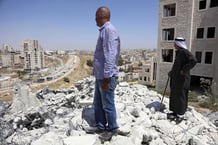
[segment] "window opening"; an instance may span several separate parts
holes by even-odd
[[[215,36],[215,27],[208,27],[207,36],[207,38],[214,38]]]
[[[163,40],[174,40],[174,28],[170,28],[168,29],[163,29]]]
[[[205,64],[212,64],[212,57],[213,53],[211,52],[206,52],[205,55]]]
[[[210,5],[211,9],[213,7],[217,7],[218,5],[218,0],[211,0]]]
[[[204,9],[206,9],[206,0],[200,0],[199,3],[199,10]]]
[[[165,62],[173,62],[173,49],[162,49],[162,61]]]
[[[197,51],[196,50],[195,56],[197,60],[197,63],[201,63],[202,53],[203,52]]]
[[[164,5],[164,12],[163,13],[164,17],[175,16],[176,6],[176,4],[171,4],[167,5]]]
[[[145,72],[149,72],[149,68],[147,68],[146,67]]]
[[[197,31],[197,38],[199,39],[204,37],[204,28],[198,28]]]

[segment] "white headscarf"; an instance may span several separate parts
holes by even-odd
[[[175,44],[180,47],[186,49],[187,49],[187,44],[186,46],[185,39],[182,37],[176,37],[175,40]]]

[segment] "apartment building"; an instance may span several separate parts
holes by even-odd
[[[39,46],[38,40],[24,40],[21,45],[21,55],[24,59],[24,70],[29,71],[38,70],[44,68],[45,65],[44,52],[40,45]]]
[[[159,0],[159,16],[158,41],[157,74],[157,78],[156,87],[159,89],[164,88],[168,77],[168,72],[170,71],[175,58],[175,52],[173,44],[174,42],[174,38],[178,36],[185,37],[187,45],[190,51],[194,54],[197,59],[198,63],[191,72],[192,79],[191,86],[196,84],[200,85],[200,79],[205,78],[211,80],[212,89],[215,94],[218,94],[218,90],[217,86],[218,80],[218,63],[216,63],[218,60],[218,21],[217,17],[218,13],[218,0]]]
[[[138,82],[143,85],[151,86],[155,86],[156,82],[156,75],[157,71],[156,73],[157,67],[156,56],[153,56],[149,58],[151,60],[147,61],[147,63],[142,66],[142,70],[140,74],[139,72],[139,75]]]
[[[11,46],[8,44],[3,44],[2,49],[0,51],[0,66],[3,67],[13,67],[15,62],[15,51],[12,46]]]

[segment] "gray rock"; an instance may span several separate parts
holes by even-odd
[[[91,126],[95,126],[94,111],[92,104],[94,92],[94,83],[95,79],[93,77],[85,78],[77,83],[75,88],[68,90],[50,90],[47,88],[33,95],[28,88],[21,94],[27,94],[18,101],[23,103],[22,105],[14,101],[12,105],[11,110],[7,111],[8,107],[0,107],[0,112],[5,109],[5,112],[0,120],[0,144],[5,145],[22,145],[26,144],[37,145],[48,144],[61,145],[65,144],[70,145],[77,142],[88,145],[101,145],[101,141],[99,139],[97,134],[86,134],[84,128]],[[218,120],[214,120],[211,118],[216,118],[217,114],[212,114],[205,116],[195,111],[193,107],[189,106],[185,116],[186,120],[177,125],[172,121],[167,120],[166,115],[169,110],[168,106],[169,100],[167,96],[162,103],[167,107],[162,111],[159,110],[161,95],[154,91],[150,90],[146,87],[138,84],[130,86],[125,82],[118,84],[115,93],[115,101],[117,112],[117,121],[121,131],[122,130],[130,132],[129,136],[127,137],[119,135],[112,137],[111,141],[104,142],[104,145],[139,145],[143,144],[156,145],[174,145],[178,144],[185,145],[191,144],[206,145],[215,145],[218,141],[218,132],[217,127],[213,124]],[[31,96],[38,101],[34,104],[34,101],[30,103],[27,98]],[[25,108],[33,103],[34,105],[30,110]],[[17,111],[15,108],[18,106]],[[31,94],[30,96],[26,95]]]

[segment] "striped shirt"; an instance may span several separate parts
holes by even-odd
[[[120,39],[116,29],[110,22],[106,22],[99,30],[100,31],[94,55],[94,61],[93,70],[94,76],[98,79],[108,78],[114,76],[118,76],[118,73],[119,71],[117,66],[120,53]]]

